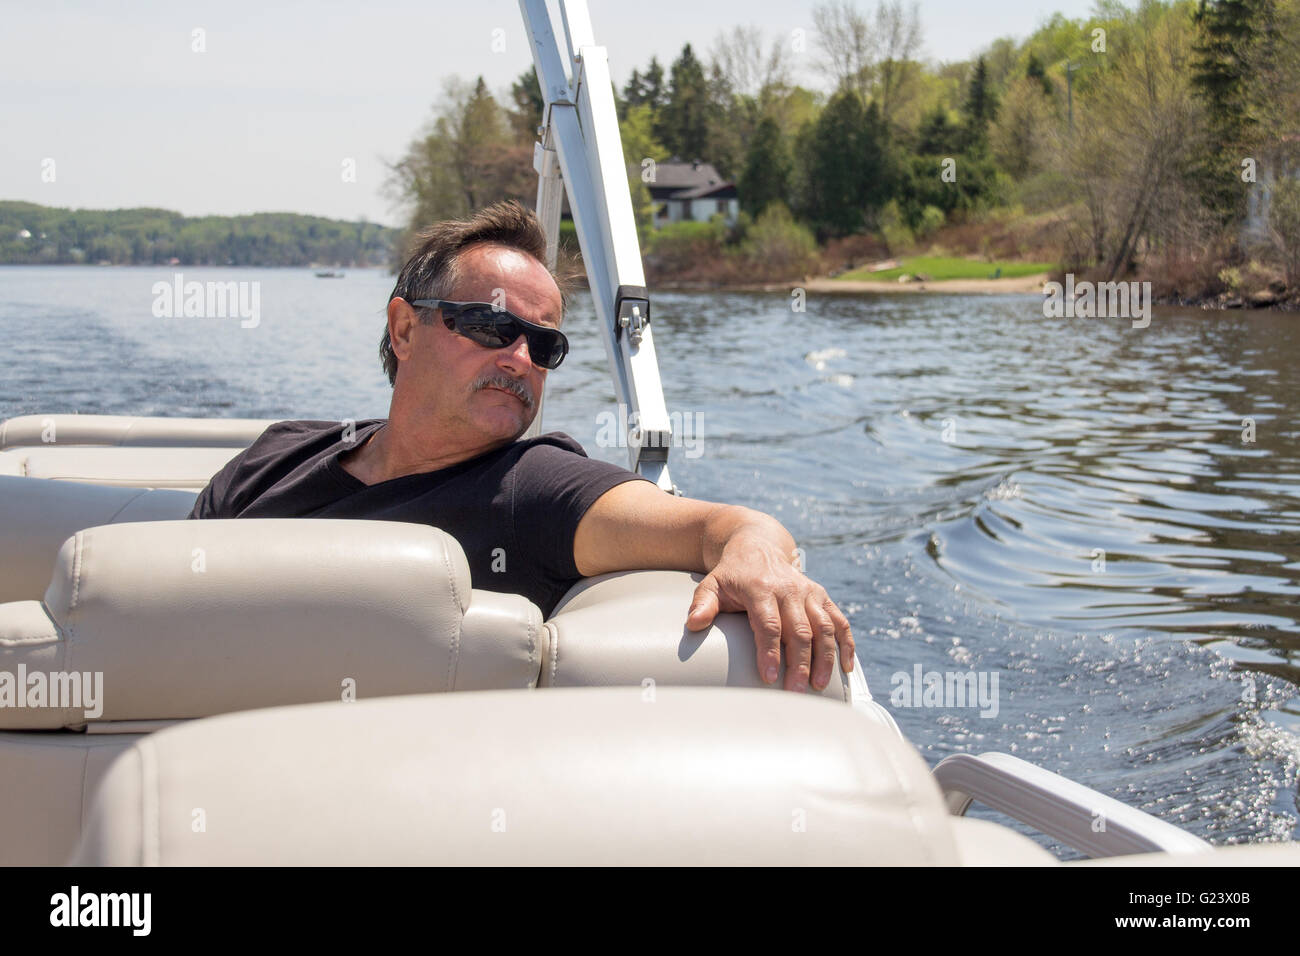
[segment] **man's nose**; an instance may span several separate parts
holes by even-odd
[[[500,354],[499,362],[503,364],[518,368],[523,373],[531,370],[533,366],[525,335],[521,333],[511,344],[499,350]]]

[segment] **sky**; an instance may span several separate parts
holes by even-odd
[[[516,0],[324,2],[137,0],[133,2],[0,1],[0,198],[75,208],[162,207],[192,215],[287,211],[397,225],[403,212],[385,192],[386,162],[396,161],[430,118],[446,77],[482,77],[499,94],[532,62]],[[613,77],[619,86],[654,55],[667,67],[687,42],[706,54],[718,34],[738,24],[758,26],[771,39],[800,28],[813,38],[812,0],[662,0],[644,5],[626,0],[588,0],[596,42],[607,47]],[[1004,0],[995,5],[959,0],[920,0],[924,59],[963,61],[1000,36],[1024,37],[1055,11],[1075,19],[1089,13],[1092,0]],[[810,86],[823,85],[811,62],[817,50],[815,39],[796,63],[796,80]]]

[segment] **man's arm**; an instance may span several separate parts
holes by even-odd
[[[672,569],[706,573],[695,592],[686,624],[694,632],[709,626],[718,612],[746,612],[755,635],[760,676],[773,683],[780,663],[780,645],[785,643],[787,666],[784,689],[804,691],[810,675],[814,689],[825,689],[831,677],[837,643],[844,672],[853,670],[854,645],[848,620],[819,585],[793,567],[794,540],[781,524],[766,514],[738,506],[718,504],[667,494],[647,481],[628,481],[607,491],[588,510],[577,527],[573,552],[579,572],[586,577],[617,570]]]

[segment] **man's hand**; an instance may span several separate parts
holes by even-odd
[[[575,534],[574,554],[579,573],[588,576],[619,570],[671,569],[706,573],[696,589],[686,624],[694,632],[708,627],[719,612],[746,612],[755,636],[759,674],[768,684],[777,680],[781,646],[785,645],[787,666],[784,688],[805,691],[810,678],[815,690],[825,689],[832,676],[836,646],[844,673],[852,671],[856,657],[849,621],[819,585],[793,566],[794,540],[775,518],[750,509],[672,496],[645,481],[630,481],[610,489],[585,514]]]
[[[814,690],[824,690],[832,676],[837,645],[843,672],[851,672],[856,657],[849,621],[820,585],[803,575],[776,547],[761,535],[753,536],[737,533],[728,541],[717,564],[697,587],[686,623],[689,630],[698,631],[708,627],[719,612],[746,612],[755,636],[759,673],[768,684],[776,681],[781,660],[780,647],[785,644],[787,667],[783,688],[799,692],[805,691],[810,676]]]

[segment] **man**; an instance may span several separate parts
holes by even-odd
[[[388,419],[350,424],[290,421],[274,425],[216,475],[197,500],[191,517],[347,517],[430,523],[456,537],[467,554],[475,587],[524,594],[548,616],[562,595],[581,577],[632,569],[677,569],[702,573],[686,623],[693,632],[707,627],[720,611],[745,611],[755,632],[760,676],[770,684],[777,679],[782,644],[787,652],[787,690],[823,689],[832,677],[836,646],[846,673],[856,660],[849,623],[824,590],[793,567],[794,539],[773,517],[749,509],[673,496],[627,469],[589,459],[575,440],[558,432],[518,442],[536,414],[548,372],[562,361],[567,345],[560,330],[565,297],[544,262],[545,235],[533,214],[517,203],[499,203],[464,221],[443,222],[426,232],[397,278],[379,351],[394,390]]]

